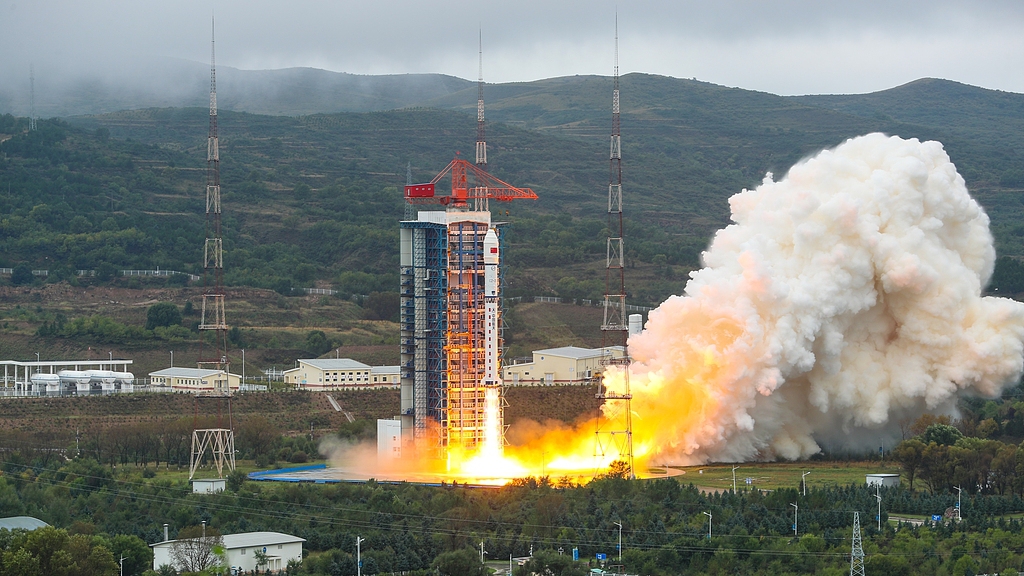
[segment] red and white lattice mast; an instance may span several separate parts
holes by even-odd
[[[616,15],[612,115],[612,131],[610,141],[610,171],[607,212],[609,235],[606,250],[606,284],[603,306],[602,339],[605,350],[610,346],[622,346],[622,356],[616,356],[612,351],[605,355],[605,366],[619,366],[623,383],[622,392],[610,392],[601,385],[596,397],[607,403],[613,402],[620,405],[613,412],[616,416],[612,422],[599,413],[596,430],[598,456],[602,457],[611,449],[617,450],[619,460],[625,463],[630,477],[634,477],[633,461],[631,396],[629,383],[628,322],[625,299],[626,295],[624,273],[624,242],[621,149],[617,17]]]
[[[215,29],[211,23],[211,77],[206,198],[206,236],[204,248],[204,290],[200,326],[200,355],[197,363],[199,369],[215,370],[219,373],[215,375],[213,391],[197,393],[194,405],[194,426],[190,458],[190,480],[192,480],[204,460],[207,449],[211,450],[214,466],[221,479],[226,466],[230,472],[235,470],[235,455],[230,397],[231,393],[229,365],[227,353],[227,329],[225,313],[225,292],[223,282],[223,244],[221,232],[221,199],[219,179],[219,150],[217,116],[215,58]],[[225,428],[221,423],[220,408],[218,412],[218,427],[198,429],[199,395],[223,397],[227,402],[228,424]],[[208,349],[205,342],[207,332],[213,332],[212,349]]]
[[[228,329],[226,325],[223,254],[223,243],[221,225],[221,197],[219,171],[219,148],[217,114],[215,58],[215,37],[211,36],[211,76],[206,199],[206,236],[204,248],[204,287],[201,322],[199,326],[201,345],[199,367],[224,371],[224,391],[230,393],[227,377],[229,366],[227,351],[227,339]],[[212,349],[207,350],[204,333],[213,333]]]

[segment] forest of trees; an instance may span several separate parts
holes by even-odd
[[[622,569],[631,574],[841,574],[849,571],[853,512],[859,510],[869,573],[914,574],[981,574],[1018,570],[1024,560],[1024,535],[1019,517],[1024,503],[1018,496],[964,495],[960,523],[947,516],[940,522],[925,520],[921,526],[888,523],[889,514],[945,514],[957,500],[949,493],[912,492],[905,488],[882,489],[882,531],[877,530],[875,489],[863,486],[813,488],[804,496],[796,486],[768,492],[748,490],[707,493],[673,479],[634,481],[612,475],[581,486],[541,479],[520,480],[501,488],[433,487],[404,484],[281,484],[247,481],[237,473],[230,479],[228,492],[214,495],[192,495],[186,482],[144,478],[137,472],[126,474],[85,458],[45,465],[7,458],[0,481],[0,508],[8,515],[26,514],[43,518],[64,533],[53,537],[115,552],[135,541],[160,542],[163,523],[171,524],[172,537],[204,522],[223,533],[265,530],[294,534],[306,539],[304,562],[288,567],[288,574],[355,575],[354,541],[362,536],[363,574],[409,572],[459,575],[479,574],[478,548],[481,541],[491,559],[533,556],[533,560],[515,573],[581,574],[601,551],[616,565],[617,522],[623,525]],[[23,536],[0,536],[5,571],[27,553],[46,562]],[[791,502],[800,504],[799,531],[794,535]],[[581,563],[566,561],[573,548],[579,551]],[[708,513],[713,516],[712,537],[708,538]]]
[[[161,541],[164,522],[178,535],[203,522],[223,534],[263,530],[290,533],[306,539],[304,561],[289,567],[288,574],[334,576],[355,574],[354,541],[362,537],[363,574],[389,573],[483,575],[478,555],[481,541],[491,560],[532,556],[515,574],[584,575],[600,552],[616,565],[617,522],[623,526],[622,570],[630,574],[845,574],[849,569],[853,513],[859,512],[869,573],[957,575],[1011,573],[1024,566],[1024,448],[1009,435],[1019,428],[1020,401],[1010,396],[1005,400],[965,402],[960,420],[926,416],[907,426],[907,436],[889,455],[904,466],[902,487],[881,489],[881,531],[876,524],[876,489],[862,485],[809,487],[805,496],[798,483],[770,491],[748,489],[705,492],[679,478],[627,480],[619,469],[586,485],[548,478],[518,480],[500,488],[376,483],[336,484],[283,484],[250,481],[241,471],[228,475],[228,492],[214,495],[193,495],[182,476],[165,473],[187,467],[191,421],[187,418],[80,430],[71,444],[55,446],[45,433],[0,431],[0,514],[33,515],[55,526],[46,536],[58,543],[45,549],[24,534],[0,535],[0,574],[21,573],[22,566],[48,566],[50,551],[66,546],[70,552],[59,561],[94,568],[76,573],[111,574],[106,558],[139,543]],[[267,418],[254,416],[235,422],[238,456],[268,466],[305,462],[317,452],[317,443],[307,436],[284,436]],[[372,422],[356,421],[333,431],[332,436],[352,440],[373,438]],[[962,488],[961,520],[957,522],[955,486]],[[794,530],[793,504],[799,505],[799,524]],[[571,549],[577,548],[581,562],[570,561]],[[124,574],[142,574],[144,563]]]

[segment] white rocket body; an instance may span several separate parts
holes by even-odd
[[[484,254],[485,326],[485,369],[483,385],[490,387],[501,387],[499,360],[500,354],[499,329],[499,246],[496,232],[492,229],[487,232],[484,242]]]

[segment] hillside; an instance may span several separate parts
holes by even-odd
[[[988,211],[1000,255],[1024,257],[1022,142],[1016,112],[1024,109],[1024,97],[932,79],[872,95],[792,98],[666,77],[630,73],[622,78],[624,165],[629,303],[652,306],[679,291],[713,233],[728,223],[728,196],[758,183],[768,170],[780,175],[795,161],[850,137],[879,129],[899,136],[940,139],[976,197]],[[460,150],[467,151],[475,138],[474,85],[435,78],[438,89],[401,92],[432,107],[370,112],[270,116],[224,110],[219,114],[227,284],[292,294],[295,287],[337,288],[351,319],[362,320],[361,295],[396,290],[398,220],[402,218],[401,188],[409,165],[414,181],[427,181]],[[183,277],[137,284],[113,277],[119,269],[168,269],[200,274],[205,222],[203,195],[208,111],[203,108],[154,108],[39,122],[39,130],[28,133],[26,119],[0,116],[0,267],[26,266],[52,271],[45,281],[97,286],[182,288]],[[556,295],[571,298],[599,298],[605,252],[610,80],[592,75],[487,87],[489,167],[499,178],[537,190],[540,200],[500,205],[496,214],[508,222],[506,292],[510,296]],[[551,334],[509,332],[521,341],[514,354],[557,343],[556,332],[574,342],[594,342],[559,320]],[[283,95],[302,88],[304,71],[279,86]],[[330,336],[343,343],[354,325],[346,319]],[[383,82],[413,82],[409,77],[367,80],[371,92]],[[329,101],[318,87],[310,90],[309,101]],[[79,269],[97,270],[96,278],[75,278]],[[253,88],[242,93],[253,101],[267,101]],[[283,325],[302,334],[303,326],[282,318]],[[56,311],[44,309],[37,321],[51,321]],[[552,324],[541,317],[520,324]],[[1003,284],[1003,294],[1024,288]]]

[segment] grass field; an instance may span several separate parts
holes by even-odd
[[[672,472],[683,472],[675,478],[683,484],[691,484],[708,491],[733,489],[733,466],[737,466],[735,473],[737,489],[750,488],[773,490],[781,488],[800,488],[803,472],[810,472],[805,478],[808,490],[818,487],[847,485],[853,483],[860,484],[865,482],[865,475],[873,473],[900,473],[900,467],[893,462],[863,461],[807,461],[803,462],[776,462],[735,464],[715,464],[703,466],[678,467],[670,466]],[[653,478],[661,474],[652,474]]]

